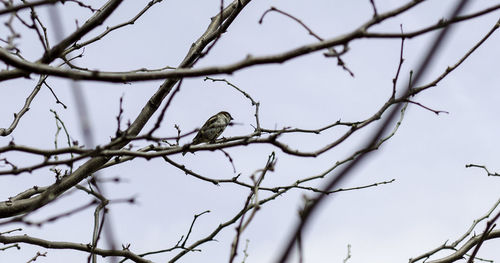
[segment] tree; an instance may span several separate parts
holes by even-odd
[[[346,5],[325,1],[299,3],[277,2],[275,7],[246,0],[173,3],[154,0],[149,2],[109,0],[103,5],[78,1],[39,0],[34,2],[5,0],[0,14],[3,22],[0,57],[4,64],[0,77],[2,114],[0,118],[2,200],[0,204],[2,258],[23,262],[47,259],[51,262],[67,260],[156,262],[235,261],[289,261],[292,256],[301,261],[392,259],[410,258],[411,263],[430,259],[436,262],[474,261],[477,256],[498,259],[484,244],[495,244],[500,232],[494,225],[500,215],[497,202],[489,209],[498,194],[495,178],[474,178],[462,167],[482,169],[492,176],[499,176],[488,169],[497,149],[482,149],[486,142],[495,147],[496,109],[487,104],[495,102],[496,59],[499,54],[495,44],[499,4],[457,1],[443,7],[441,1],[410,1],[397,5],[367,1]],[[191,145],[192,138],[207,118],[221,110],[229,111],[235,119],[215,143]],[[475,126],[488,128],[479,131],[463,125],[470,119]],[[448,205],[450,200],[461,200],[457,206]],[[473,93],[482,104],[467,98]],[[461,176],[455,175],[458,162]],[[456,111],[461,118],[451,117]],[[463,112],[473,106],[473,112]]]

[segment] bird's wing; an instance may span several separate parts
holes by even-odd
[[[215,115],[208,119],[200,129],[197,134],[193,140],[192,144],[197,144],[203,142],[202,140],[204,136],[204,134],[208,129],[210,126],[214,124],[217,120],[217,116]]]

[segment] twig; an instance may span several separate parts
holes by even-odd
[[[172,101],[175,96],[180,90],[182,82],[182,79],[180,79],[176,87],[173,91],[170,97],[167,101],[165,105],[161,111],[159,116],[152,129],[148,132],[147,136],[152,136],[152,135],[156,130],[160,128],[160,125],[165,115],[166,111],[170,105]]]
[[[272,11],[282,14],[292,19],[298,23],[307,30],[310,35],[314,37],[319,41],[324,41],[324,39],[322,38],[308,27],[308,26],[299,19],[292,15],[288,13],[278,9],[274,7],[271,7],[271,8],[265,11],[259,20],[259,24],[262,24],[265,15]],[[329,53],[325,54],[325,56],[330,57],[336,57],[338,61],[337,65],[341,66],[344,70],[348,72],[352,77],[354,77],[354,73],[346,66],[345,62],[341,59],[341,55],[347,52],[348,48],[344,48],[344,51],[340,54],[332,47],[329,48]],[[346,47],[346,45],[343,46]]]
[[[397,83],[402,65],[404,61],[403,53],[404,49],[404,43],[405,37],[402,37],[401,40],[400,54],[399,61],[395,77],[392,79],[393,87],[392,94],[392,98],[395,98],[396,96],[396,89]],[[400,24],[401,34],[403,34],[403,28],[402,24]],[[375,11],[374,11],[376,15],[376,10],[374,5],[373,0],[371,0],[372,4],[374,7]]]
[[[123,108],[123,95],[124,97],[123,93],[121,97],[120,95],[119,104],[119,109],[118,114],[116,118],[117,124],[117,128],[115,132],[115,136],[118,137],[122,136],[121,126],[122,116],[124,111]]]
[[[18,113],[14,113],[14,119],[9,128],[5,129],[6,128],[0,128],[0,136],[6,136],[10,135],[17,126],[20,120],[23,116],[30,108],[30,106],[32,102],[40,90],[43,82],[46,78],[48,76],[46,76],[41,75],[39,80],[37,84],[29,96],[26,98],[25,103],[21,109]]]
[[[63,52],[62,55],[64,57],[70,53],[97,41],[101,39],[105,36],[111,32],[123,27],[130,25],[132,25],[147,11],[153,6],[158,3],[162,1],[163,0],[152,0],[147,3],[147,4],[142,10],[131,19],[130,20],[111,27],[107,27],[106,30],[97,36],[89,40],[82,43],[76,43],[72,46]]]
[[[14,244],[12,245],[11,245],[3,247],[0,248],[0,251],[4,251],[11,248],[17,248],[19,250],[22,248],[18,245],[20,244]]]
[[[228,160],[230,164],[231,164],[233,169],[233,173],[236,174],[237,172],[233,159],[228,152],[222,149],[219,149],[220,151],[224,153],[225,156]]]
[[[184,247],[185,247],[187,241],[192,231],[193,227],[195,223],[198,218],[199,217],[207,213],[209,213],[211,212],[209,209],[198,214],[195,214],[190,226],[187,234],[183,241],[181,246]]]
[[[370,3],[372,7],[373,11],[373,17],[377,17],[378,15],[377,9],[375,4],[374,0],[370,0]]]
[[[59,99],[52,88],[46,81],[46,75],[44,81],[43,79],[43,84],[45,84],[45,85],[50,91],[56,100],[56,104],[61,104],[65,110],[66,108],[67,110],[67,106],[61,101]],[[45,76],[40,76],[43,77]]]
[[[97,11],[90,6],[83,3],[79,1],[73,0],[40,0],[38,1],[29,2],[25,2],[22,4],[9,6],[5,8],[0,10],[0,15],[11,13],[24,9],[28,8],[32,8],[32,7],[45,5],[54,4],[58,2],[72,2],[76,3],[81,6],[92,10],[93,11]]]
[[[278,9],[275,7],[270,7],[269,9],[264,12],[258,22],[260,24],[264,23],[263,22],[264,17],[269,13],[274,11],[275,12],[279,13],[288,17],[300,24],[303,28],[307,30],[309,34],[317,39],[317,40],[321,41],[325,40],[319,36],[304,23],[299,19],[292,15],[288,13]]]
[[[466,164],[465,166],[466,168],[475,167],[480,168],[486,171],[486,172],[488,176],[500,176],[500,174],[496,172],[493,173],[488,170],[486,166],[482,165],[472,164]]]
[[[423,105],[420,103],[413,101],[412,101],[408,99],[409,100],[405,100],[405,102],[411,103],[419,106],[438,115],[441,113],[445,113],[448,114],[450,113],[446,111],[436,110],[435,110]]]
[[[343,259],[343,263],[347,263],[347,262],[351,257],[351,244],[348,244],[347,247],[347,253],[346,258]],[[376,9],[375,12],[376,14]]]
[[[43,224],[50,223],[57,221],[57,220],[77,213],[85,210],[90,207],[91,207],[97,203],[94,201],[92,201],[79,207],[77,207],[66,212],[56,215],[50,217],[42,220],[36,221],[32,221],[25,219],[24,220],[25,216],[16,217],[11,219],[11,220],[0,223],[0,225],[3,225],[9,223],[17,222],[22,223],[28,226],[34,226],[41,227]]]
[[[38,251],[35,256],[25,263],[30,263],[35,261],[39,258],[37,257],[46,257],[47,253],[47,252],[42,253]]]
[[[234,88],[241,93],[247,98],[249,99],[253,107],[254,105],[255,107],[255,113],[254,115],[256,120],[256,124],[255,131],[257,132],[261,130],[260,122],[259,117],[259,110],[260,102],[255,101],[248,93],[239,88],[235,85],[230,82],[226,79],[220,79],[209,77],[205,77],[204,81],[209,80],[211,80],[213,82],[221,81],[224,82],[230,86]]]
[[[0,232],[0,236],[1,235],[9,234],[16,231],[22,231],[22,228],[18,228],[10,230],[4,232]]]
[[[86,252],[91,252],[93,248],[92,248],[86,244],[75,243],[69,242],[63,242],[51,241],[33,237],[25,235],[14,236],[10,236],[0,235],[0,242],[5,244],[18,243],[24,243],[52,249],[69,249]],[[152,262],[137,255],[133,253],[129,250],[109,250],[96,248],[92,251],[97,254],[105,257],[109,256],[118,257],[124,257],[129,259],[135,262],[142,263],[152,263]]]
[[[241,263],[245,263],[245,262],[249,255],[248,252],[249,239],[244,240],[246,241],[245,244],[245,249],[244,247],[243,251],[244,256]]]

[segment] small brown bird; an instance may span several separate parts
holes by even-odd
[[[233,119],[229,113],[225,111],[221,111],[208,119],[200,129],[190,145],[194,145],[207,142],[213,142],[222,134],[225,129]],[[186,149],[183,153],[184,156],[187,151]]]
[[[192,144],[194,145],[206,142],[214,142],[223,132],[230,122],[233,119],[229,113],[225,111],[221,111],[208,119],[198,132],[194,139],[193,138]]]

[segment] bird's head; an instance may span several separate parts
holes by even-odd
[[[225,117],[229,120],[234,120],[231,115],[227,112],[226,111],[222,111],[217,114],[220,115],[221,115]]]

